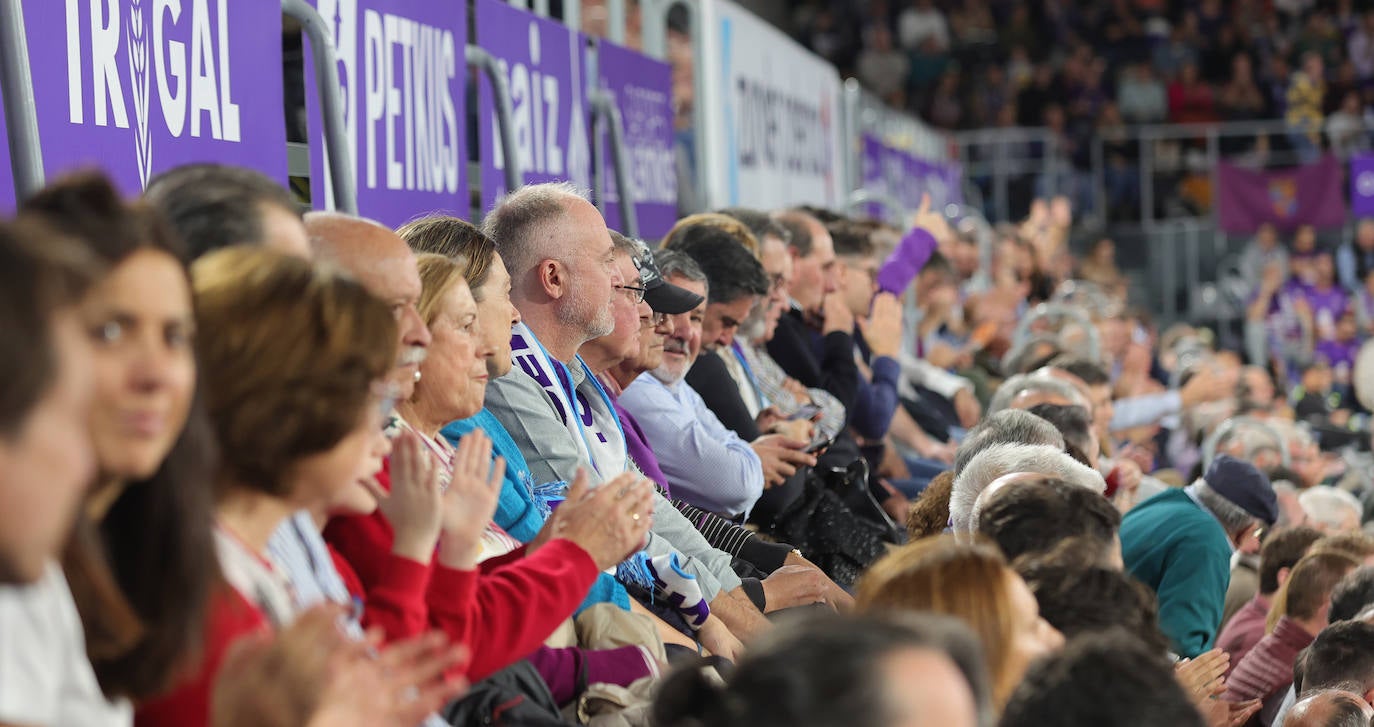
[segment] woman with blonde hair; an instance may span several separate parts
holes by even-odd
[[[589,675],[590,682],[626,684],[659,671],[655,656],[635,646],[607,650],[553,649],[542,645],[585,599],[601,569],[614,565],[640,546],[650,523],[651,490],[626,475],[590,492],[580,477],[532,550],[493,522],[506,463],[497,457],[491,486],[470,494],[457,493],[449,486],[458,462],[491,457],[491,440],[481,432],[471,432],[452,444],[441,432],[446,425],[481,411],[489,375],[488,363],[499,344],[484,335],[479,306],[465,277],[469,262],[426,252],[416,257],[422,288],[417,309],[433,337],[412,396],[397,403],[398,447],[419,446],[428,475],[403,480],[426,489],[434,502],[436,529],[442,531],[436,553],[430,539],[413,549],[397,536],[392,523],[400,514],[389,505],[404,478],[393,477],[398,461],[390,461],[377,478],[384,485],[379,514],[334,519],[326,536],[355,570],[364,589],[370,594],[385,586],[387,555],[401,548],[413,551],[406,556],[433,569],[418,615],[472,646],[473,659],[466,672],[474,681],[527,658],[561,706],[579,695],[579,675]],[[390,637],[406,636],[404,623],[388,621],[382,624]],[[455,586],[475,572],[476,580],[461,589]]]
[[[941,535],[916,541],[896,549],[872,565],[857,584],[856,607],[864,612],[923,611],[950,615],[965,621],[980,639],[992,678],[994,702],[1000,710],[1022,678],[1031,661],[1062,646],[1063,636],[1040,615],[1036,599],[1021,578],[1008,565],[996,546],[983,539],[961,544],[953,535]]]

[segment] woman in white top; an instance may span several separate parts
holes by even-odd
[[[188,654],[197,649],[207,595],[217,574],[209,532],[210,504],[208,487],[211,446],[208,431],[195,406],[195,364],[191,349],[193,329],[190,286],[180,244],[159,214],[141,203],[124,203],[109,181],[94,173],[61,179],[24,203],[21,211],[80,241],[105,270],[77,306],[91,354],[93,391],[86,430],[95,452],[95,479],[88,490],[60,568],[51,567],[43,582],[27,590],[5,592],[0,634],[24,636],[17,646],[0,647],[0,722],[100,725],[129,724],[129,699],[144,699],[166,688]]]
[[[0,224],[0,349],[24,354],[0,357],[0,585],[0,672],[0,722],[15,724],[119,724],[119,713],[103,699],[85,654],[80,622],[60,568],[53,562],[69,532],[73,516],[94,471],[94,454],[84,426],[91,395],[91,355],[74,304],[93,280],[79,243],[36,224]]]

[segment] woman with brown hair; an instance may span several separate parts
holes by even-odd
[[[56,182],[22,204],[20,216],[36,219],[82,244],[104,271],[76,305],[91,356],[93,390],[87,424],[97,469],[63,559],[63,571],[78,612],[96,687],[124,713],[113,717],[92,712],[59,721],[89,724],[128,723],[127,699],[141,700],[160,692],[198,649],[208,595],[218,575],[211,538],[209,481],[213,460],[212,439],[196,397],[196,369],[191,344],[194,327],[189,283],[180,242],[157,213],[142,203],[125,203],[107,179],[94,173],[75,175]],[[27,685],[10,679],[7,685],[27,692],[26,700],[42,692],[35,677],[57,672],[29,664],[24,672],[36,680]],[[45,625],[14,623],[14,627],[42,641]],[[54,610],[39,608],[32,611],[53,619]]]
[[[193,725],[206,723],[210,680],[215,676],[230,645],[248,635],[287,626],[299,615],[288,580],[272,559],[267,546],[273,531],[296,511],[339,499],[341,493],[370,477],[388,448],[382,433],[383,418],[395,405],[395,387],[385,382],[396,355],[396,322],[390,310],[354,280],[314,267],[307,261],[263,248],[238,247],[203,256],[195,265],[196,327],[213,334],[198,337],[196,345],[208,414],[223,455],[213,479],[215,522],[211,531],[228,588],[217,591],[207,626],[205,654],[194,676],[157,700],[139,706],[140,725]],[[458,658],[449,652],[440,669],[452,667]],[[443,640],[427,644],[430,651],[444,650]],[[413,685],[378,684],[382,690]],[[444,699],[456,690],[440,690]]]
[[[858,582],[855,605],[860,611],[875,612],[898,610],[926,611],[955,616],[965,621],[980,638],[992,677],[994,702],[1000,710],[1023,677],[1030,661],[1063,645],[1063,636],[1040,616],[1036,600],[1022,579],[1009,567],[995,545],[980,539],[971,543],[961,543],[951,535],[939,535],[902,546],[876,562]]]

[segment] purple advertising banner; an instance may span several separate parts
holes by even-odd
[[[346,131],[354,169],[359,213],[392,227],[429,212],[444,212],[466,218],[468,211],[465,144],[466,14],[463,2],[427,0],[311,0],[325,20],[338,52],[339,79],[344,98]],[[327,167],[322,119],[317,96],[310,84],[307,91],[313,203],[318,210],[336,208]],[[306,76],[309,85],[315,77],[311,54],[306,55]]]
[[[1374,153],[1363,153],[1352,156],[1350,163],[1350,171],[1349,175],[1350,183],[1351,214],[1356,217],[1374,217]]]
[[[1338,227],[1344,224],[1346,211],[1342,187],[1343,171],[1338,159],[1328,155],[1318,162],[1284,170],[1250,170],[1222,162],[1218,163],[1217,206],[1219,225],[1224,231],[1234,233],[1250,233],[1267,221],[1282,230],[1291,230],[1306,223],[1318,227]]]
[[[865,134],[861,139],[862,180],[864,188],[871,192],[882,194],[911,212],[919,208],[923,195],[929,193],[933,207],[962,202],[961,183],[961,169],[957,163],[924,160],[908,152],[890,147],[877,137]],[[883,204],[868,204],[867,213],[876,217],[884,216]]]
[[[677,171],[674,145],[671,66],[606,41],[599,41],[598,71],[600,87],[612,95],[623,119],[629,175],[633,183],[635,210],[640,235],[649,240],[659,239],[670,230],[677,218]],[[623,226],[617,189],[610,156],[609,136],[605,133],[605,158],[598,161],[602,166],[605,187],[603,205],[608,226],[619,231]]]
[[[476,43],[497,58],[509,83],[512,98],[514,134],[524,184],[566,180],[585,190],[591,187],[591,158],[583,36],[555,21],[543,19],[498,0],[476,0]],[[505,162],[498,140],[497,123],[491,86],[484,76],[479,84],[477,119],[479,134],[483,210],[488,210],[507,192],[503,174]]]
[[[225,162],[251,167],[285,183],[287,175],[281,66],[281,7],[275,0],[102,0],[98,2],[22,0],[45,172],[48,179],[80,167],[100,167],[127,193],[136,194],[159,172],[190,162]],[[0,183],[0,208],[9,208],[14,199],[7,150],[2,153],[5,180]]]

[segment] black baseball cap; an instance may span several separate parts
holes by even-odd
[[[654,262],[651,250],[641,244],[639,252],[633,256],[633,262],[639,273],[642,287],[646,290],[644,299],[655,312],[671,315],[686,313],[694,309],[704,301],[704,297],[681,287],[667,282],[663,277]]]

